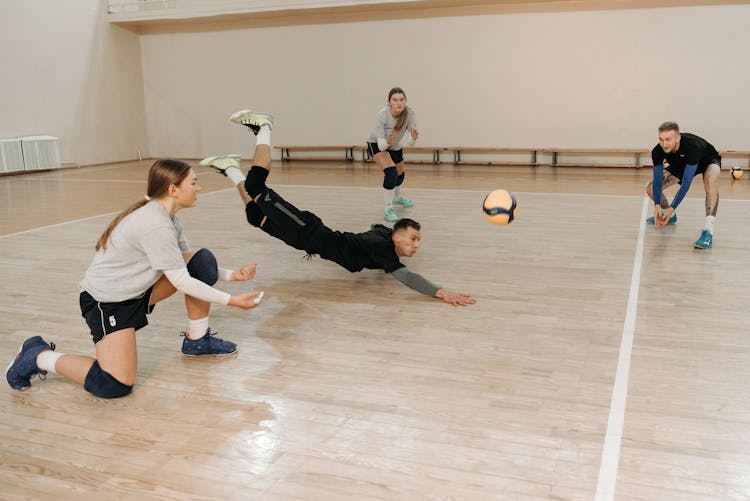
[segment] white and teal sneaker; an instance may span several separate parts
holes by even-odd
[[[703,229],[698,239],[694,244],[694,248],[705,249],[709,248],[712,244],[712,234],[709,230]]]
[[[398,219],[393,208],[388,206],[385,210],[384,214],[384,218],[386,221],[393,222],[397,221]]]
[[[230,154],[231,155],[219,156],[213,156],[205,158],[200,161],[200,165],[211,167],[226,177],[226,170],[231,167],[240,168],[240,155]]]
[[[398,205],[405,207],[412,207],[414,202],[410,199],[403,196],[399,196],[399,197],[393,199],[393,204]]]
[[[230,121],[239,124],[247,126],[255,135],[257,135],[261,126],[266,125],[272,130],[273,118],[270,114],[248,110],[241,110],[234,113],[230,116]]]

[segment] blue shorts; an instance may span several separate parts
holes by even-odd
[[[98,343],[105,335],[120,330],[130,328],[138,330],[148,325],[147,315],[153,311],[154,305],[148,305],[153,287],[152,286],[140,297],[119,302],[106,303],[97,301],[86,291],[81,292],[79,300],[82,315],[90,329],[94,344]]]

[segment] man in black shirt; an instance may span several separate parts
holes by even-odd
[[[420,224],[410,219],[402,219],[396,222],[393,229],[380,225],[373,225],[369,231],[360,233],[342,232],[330,229],[313,213],[300,210],[265,185],[271,167],[270,146],[272,116],[243,109],[231,116],[233,122],[247,126],[256,136],[256,146],[251,169],[245,178],[239,168],[239,157],[235,155],[205,158],[200,164],[210,166],[230,178],[242,197],[248,222],[297,249],[304,250],[310,255],[319,254],[321,258],[333,261],[352,272],[368,269],[382,269],[407,286],[419,292],[442,300],[456,306],[474,305],[475,301],[469,294],[450,291],[434,284],[420,275],[409,271],[400,261],[400,257],[410,257],[416,253],[420,242]]]
[[[665,122],[658,128],[659,142],[652,150],[653,170],[653,180],[647,186],[647,193],[655,203],[655,216],[647,218],[647,222],[661,227],[678,221],[675,211],[688,191],[694,176],[702,174],[706,196],[705,200],[706,218],[703,229],[694,247],[704,249],[709,248],[712,244],[715,221],[719,198],[718,184],[721,162],[721,157],[715,148],[704,139],[696,135],[687,133],[681,134],[677,122]],[[670,205],[663,193],[662,189],[675,184],[681,185]]]

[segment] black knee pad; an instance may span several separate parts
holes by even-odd
[[[396,186],[401,186],[404,181],[405,177],[405,173],[401,173],[403,174],[398,175],[397,179]]]
[[[263,192],[267,189],[265,182],[269,174],[268,170],[260,166],[252,166],[246,177],[244,186],[246,191],[253,199]]]
[[[101,369],[96,360],[85,377],[84,388],[94,395],[103,398],[119,398],[128,395],[132,390],[132,386],[125,385],[116,379],[109,373]]]
[[[187,264],[187,269],[191,277],[195,278],[211,286],[215,284],[218,280],[218,265],[215,257],[212,252],[205,248],[201,248],[195,253]]]
[[[390,190],[395,188],[397,186],[398,178],[398,174],[397,169],[394,165],[383,170],[384,173],[383,188]]]
[[[251,201],[246,205],[245,209],[247,221],[253,226],[260,227],[264,214],[261,210],[256,203]]]

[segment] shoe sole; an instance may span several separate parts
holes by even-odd
[[[257,112],[252,110],[247,109],[245,110],[241,110],[234,113],[230,116],[230,121],[238,124],[245,125],[259,125],[248,121],[242,121],[238,119],[242,116],[247,114],[263,116],[268,118],[272,125],[273,122],[273,116],[269,114],[261,112]]]
[[[199,164],[199,165],[204,166],[210,166],[211,162],[212,162],[219,157],[217,156],[210,156],[212,157],[207,157],[200,161]]]
[[[16,355],[6,369],[6,383],[8,380],[8,372],[15,362],[17,357],[22,352],[24,343],[22,343]],[[9,384],[9,386],[13,389],[17,391],[22,391],[26,390],[31,387],[31,384],[21,388],[16,388],[14,387]]]
[[[707,249],[711,247],[712,243],[710,243],[706,246],[702,246],[696,243],[694,244],[694,248],[703,250]]]
[[[223,158],[233,158],[239,161],[241,160],[241,156],[236,154],[229,154],[231,155],[217,156],[213,156],[205,158],[198,163],[202,166],[207,166],[219,169],[220,168],[215,166],[211,165],[216,159]]]
[[[237,356],[239,351],[238,349],[233,352],[224,354],[203,354],[195,355],[183,353],[182,354],[184,357],[192,359],[203,357],[203,358],[214,357],[218,357],[231,358]]]

